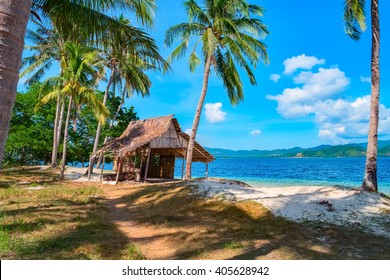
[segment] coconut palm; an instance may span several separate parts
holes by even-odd
[[[370,116],[366,157],[365,171],[362,186],[364,190],[376,192],[378,191],[377,178],[377,153],[378,133],[379,111],[379,100],[380,78],[379,59],[380,37],[379,12],[379,0],[371,0],[372,43],[371,56],[371,97]],[[344,11],[345,31],[353,40],[359,40],[362,32],[366,30],[365,0],[346,0],[345,2]]]
[[[124,102],[124,98],[129,97],[136,93],[140,94],[144,97],[149,95],[149,91],[151,86],[151,81],[144,71],[155,70],[159,70],[165,73],[169,68],[168,63],[162,58],[154,48],[153,44],[151,44],[152,40],[139,39],[129,42],[124,42],[119,45],[115,44],[115,39],[103,53],[103,58],[110,73],[103,100],[103,104],[106,105],[111,87],[115,95],[115,90],[118,89],[122,92],[122,101],[117,111],[119,111]],[[97,129],[92,153],[95,153],[99,145],[102,124],[99,121]],[[121,15],[117,20],[124,25],[130,25],[130,21]],[[90,161],[89,169],[92,173],[94,158],[92,157]],[[115,114],[110,124],[110,129],[113,125],[117,114]],[[109,139],[105,136],[104,143]]]
[[[105,46],[108,44],[107,36],[103,36],[108,32],[114,34],[118,41],[130,41],[130,39],[135,37],[140,38],[145,37],[145,33],[136,28],[127,26],[125,32],[119,31],[123,26],[115,20],[107,15],[110,11],[117,9],[133,11],[142,24],[149,26],[153,23],[153,11],[155,8],[155,0],[51,0],[0,0],[0,7],[0,95],[0,168],[4,154],[4,149],[9,127],[10,120],[13,107],[15,101],[19,70],[20,67],[24,43],[24,36],[26,31],[27,23],[31,13],[42,20],[50,19],[53,24],[64,36],[68,36],[73,39],[82,40],[89,38],[94,40],[97,44]],[[118,38],[120,32],[122,37]]]
[[[46,103],[51,100],[56,99],[58,95],[63,95],[68,97],[68,103],[67,115],[65,123],[63,151],[61,166],[60,178],[63,179],[66,162],[69,123],[73,107],[81,106],[83,104],[87,105],[92,111],[99,122],[105,123],[105,118],[110,114],[103,104],[97,97],[95,93],[95,88],[99,80],[103,75],[103,65],[101,60],[100,60],[97,52],[88,48],[75,43],[69,42],[65,44],[66,57],[63,62],[65,64],[62,66],[63,72],[61,76],[49,79],[48,81],[58,80],[56,88],[42,99],[38,105]]]
[[[203,6],[199,5],[196,0],[186,0],[184,4],[189,19],[189,23],[181,23],[170,28],[165,34],[165,44],[170,47],[176,39],[181,41],[169,57],[168,62],[181,57],[185,55],[190,42],[195,42],[189,58],[189,67],[192,73],[202,60],[204,64],[204,71],[202,88],[194,119],[187,150],[185,179],[191,178],[191,169],[193,149],[202,109],[207,92],[209,77],[212,68],[220,79],[221,78],[231,103],[236,104],[244,99],[243,85],[237,67],[243,68],[247,74],[252,85],[256,84],[256,80],[249,63],[255,68],[260,59],[266,63],[268,59],[265,44],[258,39],[268,34],[267,27],[259,19],[252,16],[263,16],[263,9],[256,5],[249,4],[244,0],[206,0],[202,1]],[[197,47],[201,45],[201,58],[198,58]]]
[[[25,68],[20,75],[20,77],[29,77],[25,83],[28,84],[32,84],[39,81],[42,77],[52,66],[56,62],[61,66],[60,61],[64,58],[65,52],[64,47],[66,41],[57,30],[48,28],[38,21],[33,21],[37,26],[36,30],[28,29],[26,37],[34,44],[31,46],[26,46],[25,48],[34,53],[30,56],[26,57],[22,60],[22,68]],[[57,99],[56,113],[54,122],[52,155],[51,160],[51,167],[53,168],[57,167],[57,159],[58,149],[60,141],[65,104],[58,94]]]

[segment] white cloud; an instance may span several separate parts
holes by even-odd
[[[263,131],[257,130],[252,130],[249,134],[253,136],[257,136],[263,133],[261,132]]]
[[[189,128],[184,131],[184,132],[189,135],[191,135],[192,131],[192,130],[193,129]]]
[[[205,104],[205,110],[206,120],[210,123],[216,123],[221,122],[225,120],[226,113],[221,110],[222,104],[221,102],[216,102],[218,103],[209,103]]]
[[[305,54],[301,54],[303,55],[296,56],[286,59],[283,63],[285,67],[284,74],[290,74],[294,73],[297,69],[303,69],[310,70],[316,65],[320,65],[325,63],[325,59],[319,59],[314,56],[306,56]]]
[[[271,80],[276,83],[278,82],[281,77],[280,75],[276,74],[271,74],[269,78]]]
[[[342,71],[337,68],[328,68],[330,69],[320,68],[317,73],[307,72],[309,71],[303,72],[294,77],[293,79],[296,84],[304,84],[300,87],[290,88],[285,89],[282,94],[274,96],[267,95],[267,99],[278,101],[278,111],[284,118],[290,118],[307,115],[311,109],[306,105],[321,100],[325,100],[344,91],[347,85],[349,85],[349,80]]]
[[[361,76],[360,77],[361,82],[370,83],[371,83],[371,77],[367,77]]]
[[[329,142],[340,144],[357,141],[363,141],[367,138],[369,119],[371,97],[368,95],[351,99],[343,99],[338,96],[346,89],[350,82],[349,78],[337,67],[330,68],[319,68],[317,72],[311,71],[304,71],[292,77],[293,82],[301,86],[293,88],[286,88],[281,94],[274,96],[267,96],[268,99],[278,101],[277,112],[286,119],[301,117],[307,117],[311,116],[313,120],[318,128],[318,137]],[[379,133],[386,136],[390,135],[390,109],[380,104],[379,129]]]

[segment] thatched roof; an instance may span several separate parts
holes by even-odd
[[[95,154],[109,153],[114,156],[123,156],[142,147],[148,147],[149,143],[153,140],[160,137],[169,130],[172,123],[177,134],[183,138],[188,143],[190,136],[182,131],[177,120],[172,114],[168,116],[159,117],[129,122],[128,126],[121,136],[106,143]],[[212,155],[203,148],[199,143],[195,142],[195,145],[193,155],[193,161],[210,162],[215,159]],[[184,157],[184,152],[182,150],[178,152],[177,156]]]

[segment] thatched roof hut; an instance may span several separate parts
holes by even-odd
[[[125,171],[131,172],[131,169],[134,165],[134,160],[140,162],[141,177],[168,178],[173,178],[174,174],[174,166],[176,158],[185,158],[188,144],[190,136],[182,131],[177,120],[173,115],[165,116],[130,122],[127,128],[121,136],[106,143],[95,154],[95,156],[101,154],[114,158],[114,169],[119,173]],[[193,162],[203,162],[207,164],[215,159],[209,152],[202,147],[199,143],[195,142],[193,157]]]

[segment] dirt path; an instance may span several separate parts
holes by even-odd
[[[114,222],[122,233],[129,238],[130,241],[138,246],[146,259],[177,259],[176,252],[175,239],[170,237],[177,231],[172,229],[151,225],[142,224],[134,220],[131,214],[131,205],[128,204],[129,197],[142,187],[146,185],[136,185],[132,187],[128,185],[120,185],[116,186],[104,187],[105,197],[105,202],[110,212],[110,217]]]

